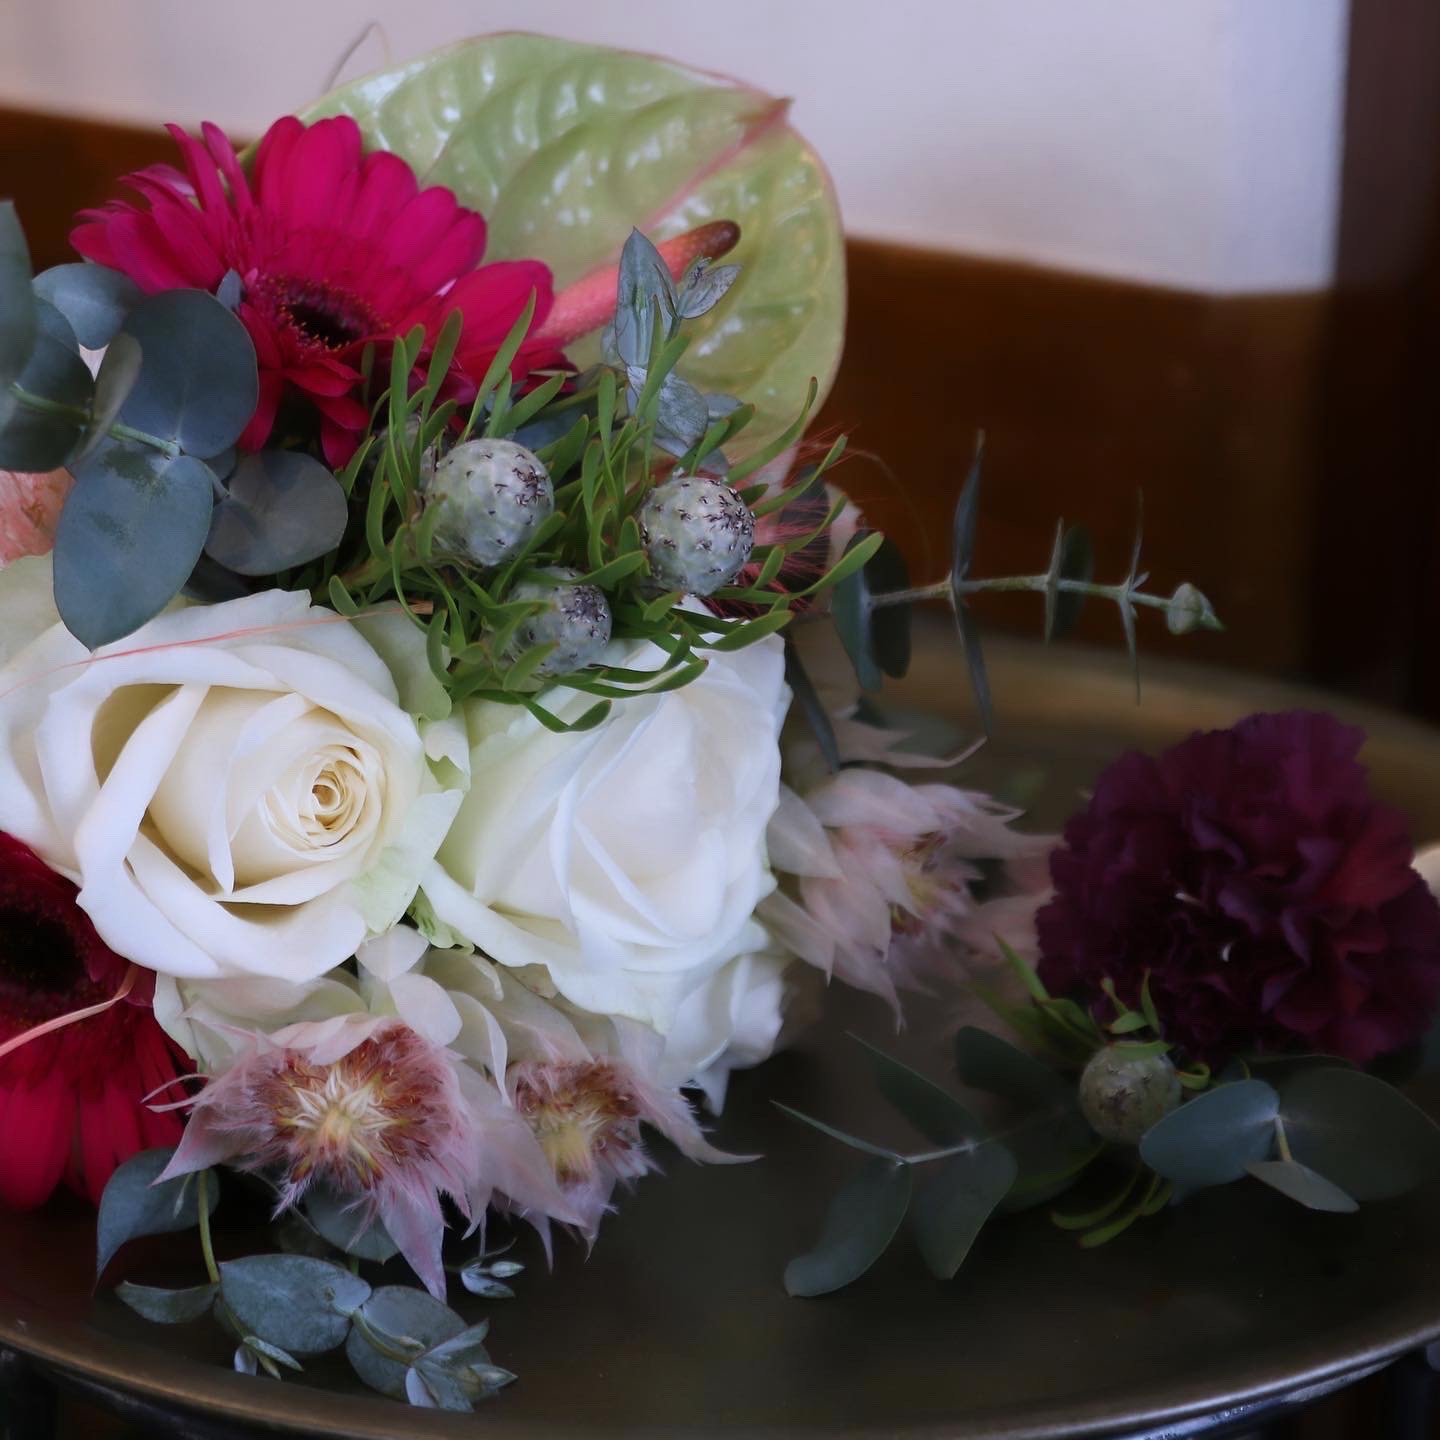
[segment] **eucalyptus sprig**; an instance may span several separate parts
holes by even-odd
[[[993,727],[993,706],[978,628],[968,602],[976,594],[1029,592],[1044,596],[1044,637],[1047,643],[1074,623],[1081,602],[1091,596],[1117,605],[1140,696],[1136,631],[1137,607],[1162,610],[1171,633],[1224,629],[1207,599],[1192,583],[1184,582],[1168,598],[1144,591],[1149,575],[1140,568],[1142,534],[1138,528],[1126,576],[1112,585],[1092,580],[1093,557],[1086,531],[1058,522],[1047,570],[1029,575],[978,578],[971,574],[977,524],[984,451],[982,435],[953,514],[949,573],[933,583],[913,587],[899,549],[885,540],[858,573],[852,573],[834,595],[833,607],[842,639],[864,689],[877,689],[886,675],[899,679],[908,667],[910,606],[938,600],[951,608],[968,667],[971,687],[986,733]],[[856,541],[872,538],[863,531]]]
[[[356,1225],[355,1213],[320,1189],[307,1197],[305,1212],[291,1211],[316,1243],[311,1253],[261,1253],[232,1260],[216,1260],[209,1220],[219,1198],[219,1176],[214,1170],[159,1181],[175,1151],[163,1149],[141,1152],[117,1168],[102,1195],[97,1228],[98,1279],[124,1244],[139,1237],[197,1229],[206,1282],[176,1290],[120,1281],[115,1293],[133,1312],[156,1324],[186,1323],[210,1315],[235,1340],[234,1367],[243,1374],[263,1371],[278,1381],[286,1371],[300,1373],[310,1357],[342,1349],[359,1379],[380,1393],[424,1407],[466,1412],[517,1377],[493,1363],[485,1347],[489,1321],[472,1324],[427,1291],[408,1285],[373,1287],[359,1272],[362,1261],[385,1261],[397,1252],[379,1225]],[[461,1274],[467,1289],[487,1299],[507,1298],[512,1292],[499,1280],[517,1275],[524,1266],[482,1257]]]
[[[1113,998],[1117,1015],[1103,1027],[1070,1002],[1052,1000],[1036,980],[1034,1036],[1067,1049],[1064,1058],[1046,1059],[1019,1049],[989,1031],[966,1026],[955,1037],[956,1073],[962,1085],[988,1093],[1000,1108],[996,1123],[985,1124],[948,1090],[873,1047],[864,1046],[876,1087],[895,1110],[935,1147],[924,1151],[879,1144],[782,1105],[784,1113],[866,1157],[861,1166],[832,1196],[816,1244],[785,1269],[789,1292],[810,1297],[838,1289],[857,1279],[886,1252],[907,1218],[922,1256],[937,1278],[953,1278],[982,1229],[994,1216],[1050,1202],[1094,1175],[1094,1184],[1070,1207],[1052,1210],[1051,1221],[1088,1249],[1111,1242],[1135,1223],[1203,1189],[1251,1178],[1311,1210],[1349,1213],[1365,1202],[1389,1199],[1440,1177],[1440,1126],[1385,1081],[1325,1056],[1275,1057],[1272,1082],[1237,1064],[1214,1081],[1203,1066],[1180,1073],[1189,1095],[1131,1143],[1108,1141],[1094,1130],[1075,1069],[1081,1051],[1093,1045],[1091,1059],[1119,1057],[1146,1065],[1168,1050],[1150,1004],[1134,1009]]]

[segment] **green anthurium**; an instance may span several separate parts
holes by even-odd
[[[616,262],[633,226],[662,241],[719,218],[739,223],[742,239],[728,258],[743,269],[722,304],[687,327],[694,338],[682,369],[698,388],[743,396],[758,409],[738,449],[757,450],[795,418],[813,375],[823,397],[834,375],[842,345],[845,292],[843,241],[833,191],[819,158],[785,121],[785,103],[759,91],[656,58],[534,35],[508,34],[472,39],[346,85],[307,109],[304,120],[349,113],[359,123],[368,146],[392,150],[412,165],[423,184],[443,184],[487,218],[487,262],[528,256],[548,263],[559,289]],[[581,366],[598,357],[598,338],[591,336],[566,348]]]

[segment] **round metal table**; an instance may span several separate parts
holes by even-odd
[[[785,1260],[811,1240],[831,1184],[849,1162],[839,1148],[790,1124],[767,1102],[776,1098],[860,1130],[891,1125],[858,1072],[846,1028],[893,1048],[898,1043],[884,1007],[835,990],[825,1023],[791,1050],[735,1081],[718,1141],[767,1158],[757,1164],[703,1169],[666,1155],[666,1176],[646,1179],[605,1225],[592,1257],[562,1240],[553,1273],[524,1241],[517,1300],[470,1309],[492,1316],[492,1355],[521,1379],[474,1418],[416,1411],[361,1391],[337,1357],[310,1363],[304,1381],[281,1384],[232,1374],[225,1338],[210,1324],[160,1328],[139,1320],[108,1293],[92,1296],[93,1219],[74,1206],[0,1219],[0,1338],[12,1381],[55,1376],[133,1418],[145,1434],[237,1436],[279,1432],[372,1439],[485,1434],[504,1440],[575,1440],[579,1437],[904,1437],[908,1440],[1043,1440],[1228,1434],[1440,1339],[1440,1193],[1420,1193],[1343,1216],[1307,1213],[1258,1186],[1203,1193],[1097,1251],[1083,1251],[1036,1213],[989,1226],[956,1280],[937,1284],[903,1243],[849,1291],[814,1301],[787,1298],[780,1279]],[[1056,826],[1100,768],[1128,745],[1155,747],[1256,710],[1325,704],[1371,729],[1368,758],[1378,791],[1410,810],[1419,842],[1440,837],[1440,735],[1415,724],[1285,686],[1152,661],[1139,707],[1124,658],[996,644],[990,654],[997,736],[962,772],[962,781],[1026,798],[1039,828]],[[923,630],[910,678],[887,693],[885,703],[969,726],[963,672],[946,633]],[[939,1078],[947,1071],[934,1012],[898,1041],[901,1052]],[[45,1430],[47,1393],[26,1381],[13,1390],[10,1424]],[[156,1277],[194,1246],[189,1238],[146,1243]],[[229,1241],[223,1208],[216,1216],[221,1257]],[[1440,1092],[1417,1095],[1440,1112]]]

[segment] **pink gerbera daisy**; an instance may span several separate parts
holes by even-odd
[[[0,1047],[65,1016],[95,1007],[99,1013],[35,1036],[0,1057],[0,1204],[27,1209],[43,1203],[62,1182],[96,1204],[114,1168],[139,1151],[178,1143],[182,1124],[173,1114],[152,1112],[144,1103],[149,1094],[172,1083],[189,1065],[156,1023],[149,1004],[153,975],[132,983],[121,1002],[109,1004],[126,983],[128,963],[105,946],[76,902],[76,887],[43,864],[28,847],[0,833]]]
[[[128,274],[147,294],[185,286],[214,292],[231,270],[241,279],[238,313],[255,345],[260,373],[260,402],[240,445],[253,451],[266,443],[285,397],[302,397],[320,412],[323,449],[330,464],[342,464],[367,426],[368,412],[358,397],[360,352],[367,342],[395,339],[419,323],[433,336],[449,311],[461,310],[465,320],[454,365],[471,380],[482,374],[534,292],[536,301],[532,330],[511,367],[516,377],[566,363],[552,342],[535,337],[553,302],[552,272],[537,260],[518,260],[478,266],[486,245],[486,221],[442,186],[421,189],[409,165],[389,151],[363,153],[360,129],[351,117],[335,117],[307,126],[293,116],[276,121],[261,141],[248,179],[223,131],[206,123],[202,142],[171,125],[187,173],[159,164],[125,178],[144,204],[117,200],[83,215],[70,240],[83,256]]]

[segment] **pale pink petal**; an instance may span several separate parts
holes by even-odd
[[[70,473],[62,469],[43,473],[22,473],[0,470],[0,566],[25,556],[47,554],[53,547],[55,530],[60,513],[73,482]]]

